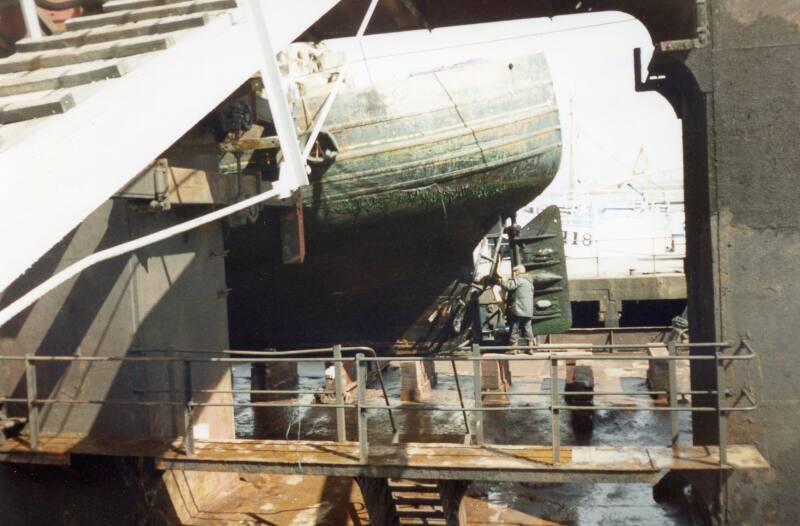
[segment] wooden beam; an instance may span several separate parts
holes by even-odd
[[[280,214],[280,222],[282,253],[282,260],[284,264],[298,264],[303,263],[306,253],[304,219],[302,202],[298,194],[295,193],[293,206],[282,207]]]
[[[719,465],[719,449],[714,446],[655,447],[649,446],[574,446],[562,448],[562,463],[552,464],[552,450],[546,446],[504,445],[476,446],[434,443],[372,444],[368,464],[360,463],[357,444],[352,442],[261,440],[196,440],[194,456],[187,456],[181,438],[174,441],[154,439],[147,440],[69,435],[42,436],[38,451],[32,451],[26,436],[16,437],[0,443],[0,454],[15,455],[39,454],[56,456],[71,454],[153,457],[158,468],[169,469],[279,473],[300,473],[309,475],[356,476],[362,475],[395,477],[400,472],[403,478],[420,478],[525,481],[542,475],[557,474],[576,479],[586,474],[597,480],[618,480],[637,475],[657,477],[665,470],[700,471],[763,470],[771,468],[755,446],[731,445],[728,449],[728,464]]]
[[[235,201],[237,192],[237,174],[221,174],[192,169],[169,167],[167,179],[167,199],[171,204],[230,204]],[[259,191],[259,177],[251,174],[243,174],[241,180],[241,194],[249,196],[256,195]]]
[[[101,43],[74,48],[54,50],[42,52],[19,53],[0,61],[0,73],[11,73],[36,70],[36,69],[57,67],[108,59],[120,58],[167,49],[175,42],[171,36],[146,36],[110,43]]]
[[[236,0],[198,0],[157,7],[99,14],[70,19],[65,22],[65,26],[69,31],[76,30],[96,28],[104,26],[155,19],[173,16],[179,16],[237,8]]]
[[[238,191],[249,197],[261,192],[259,175],[251,174],[243,174],[240,189],[236,174],[226,174],[182,167],[169,166],[166,160],[159,160],[143,172],[128,185],[117,193],[116,197],[135,199],[155,199],[160,198],[162,203],[173,205],[222,205],[235,203]]]
[[[50,50],[59,50],[67,48],[114,41],[143,36],[167,33],[204,26],[209,22],[210,18],[208,14],[183,17],[166,21],[150,21],[94,30],[72,31],[38,40],[22,39],[16,43],[17,50],[23,53]]]
[[[7,124],[64,113],[75,106],[75,102],[73,96],[68,93],[59,93],[43,98],[6,104],[0,107],[0,124]]]
[[[40,91],[53,90],[78,86],[113,78],[118,78],[128,72],[123,62],[114,63],[98,66],[90,66],[80,65],[76,67],[71,67],[66,71],[58,69],[54,70],[50,69],[39,70],[23,76],[13,77],[0,77],[0,96],[11,96]]]

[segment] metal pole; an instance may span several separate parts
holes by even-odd
[[[26,391],[27,401],[28,423],[30,437],[31,449],[34,450],[38,448],[39,442],[39,409],[36,400],[38,396],[35,361],[28,359],[28,355],[26,355],[25,369],[26,377]]]
[[[480,344],[473,344],[472,349],[473,358],[479,358],[473,361],[473,375],[474,397],[474,409],[480,409],[482,406],[482,389],[481,352]],[[482,445],[485,439],[484,434],[484,414],[482,410],[474,411],[475,422],[474,424],[475,440],[477,445]]]
[[[26,29],[29,37],[33,39],[38,39],[43,37],[36,7],[34,0],[20,0],[20,5]]]
[[[342,384],[343,376],[343,369],[341,345],[333,345],[333,355],[336,360],[334,365],[335,371],[334,385],[335,391],[335,401],[337,405],[336,414],[337,440],[341,442],[346,441],[346,417],[343,405],[343,388]]]
[[[721,466],[727,463],[727,413],[723,411],[725,397],[724,378],[725,373],[724,366],[724,362],[721,358],[721,351],[715,351],[716,361],[716,379],[717,401],[718,436],[719,454],[719,461]]]
[[[470,435],[470,430],[468,416],[465,407],[457,369],[455,360],[451,360],[451,364],[453,372],[459,400],[460,406],[462,409],[462,413],[465,427],[465,431],[466,435]]]
[[[557,409],[559,401],[558,378],[558,359],[551,355],[550,374],[551,396],[551,431],[552,459],[554,464],[560,463],[560,432],[559,409]]]
[[[381,369],[381,365],[379,362],[375,362],[377,375],[381,389],[384,401],[388,409],[388,414],[393,435],[393,441],[396,442],[399,440],[399,434],[394,417],[394,413],[390,407],[390,403],[384,381]]]
[[[308,177],[305,164],[302,159],[299,143],[294,124],[288,105],[276,59],[276,55],[271,42],[262,3],[258,0],[246,0],[250,16],[260,50],[260,67],[271,112],[283,155],[284,160],[281,164],[279,177],[281,181],[288,181],[292,190],[308,184]]]
[[[599,240],[595,240],[595,248],[596,256],[595,254],[596,266],[596,276],[600,278],[600,263],[599,244]]]
[[[653,274],[656,274],[657,269],[656,268],[656,245],[655,238],[651,238],[651,244],[652,270]]]
[[[194,419],[192,401],[192,376],[191,361],[184,359],[184,400],[185,416],[184,420],[185,428],[185,444],[186,454],[191,456],[195,454],[194,447]]]
[[[673,409],[677,406],[677,377],[676,372],[677,360],[668,360],[669,400],[669,406],[674,410],[671,413],[671,445],[674,447],[678,445],[679,433],[678,413]],[[669,356],[677,356],[677,351],[674,339],[671,339],[667,344]]]
[[[366,370],[367,364],[364,360],[365,355],[362,353],[356,354],[357,382],[357,395],[358,417],[358,430],[359,452],[360,462],[365,465],[368,461],[369,454],[368,445],[367,410],[364,406],[366,405],[366,384],[367,372]]]

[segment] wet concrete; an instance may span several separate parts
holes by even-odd
[[[466,500],[470,524],[576,525],[583,526],[606,524],[637,525],[695,525],[687,505],[659,505],[652,500],[651,486],[644,484],[563,484],[481,483],[471,485]],[[297,514],[303,513],[309,524],[359,524],[366,520],[360,493],[350,480],[319,477],[300,477],[293,488],[282,486],[279,476],[258,476],[253,481],[272,490],[254,493],[272,506],[268,524],[295,524]],[[509,411],[486,413],[485,426],[487,443],[549,445],[551,436],[549,405],[549,365],[545,362],[516,362],[511,364],[512,384]],[[562,445],[668,445],[671,420],[668,413],[617,411],[600,411],[594,415],[594,429],[591,435],[576,435],[571,428],[568,414],[562,415],[560,432]],[[335,411],[327,408],[257,409],[239,408],[236,415],[238,438],[272,438],[335,439]],[[404,441],[464,442],[465,425],[462,412],[395,410],[395,420]],[[645,361],[626,362],[595,362],[595,390],[600,391],[645,391],[647,365]],[[416,406],[443,405],[458,407],[459,402],[451,362],[436,362],[438,382],[430,397]],[[392,433],[387,411],[374,411],[369,420],[369,442],[390,442]],[[298,389],[317,389],[325,383],[323,367],[300,364]],[[649,396],[595,396],[595,405],[642,406],[654,405]],[[473,404],[472,363],[456,362],[461,388],[467,408]],[[388,394],[393,404],[400,401],[400,377],[398,368],[391,365],[384,373]],[[690,444],[691,420],[687,413],[680,413],[681,444]],[[249,369],[243,366],[235,369],[234,378],[237,388],[249,388]],[[355,411],[347,410],[348,439],[356,440]],[[688,366],[679,367],[680,390],[688,389]],[[383,403],[381,391],[372,388],[367,392],[373,404]],[[563,364],[559,372],[559,389],[564,389],[565,370]],[[294,401],[313,401],[313,395],[302,395]],[[541,395],[513,395],[530,391]]]

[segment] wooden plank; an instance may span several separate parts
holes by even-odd
[[[0,78],[0,96],[11,96],[27,93],[73,87],[123,76],[127,71],[123,62],[109,64],[72,67],[66,71],[59,69],[53,70],[49,69],[41,70],[16,78]]]
[[[53,50],[121,40],[142,36],[161,34],[205,26],[209,21],[209,15],[206,14],[171,18],[173,19],[148,21],[139,23],[132,23],[116,27],[70,32],[60,34],[37,40],[23,39],[16,43],[17,51],[22,52],[31,52]]]
[[[68,93],[62,93],[53,96],[23,102],[6,104],[0,107],[0,124],[7,124],[59,114],[64,113],[71,109],[75,106],[75,101],[72,95]]]
[[[170,36],[146,36],[110,43],[102,43],[61,50],[27,53],[18,53],[4,60],[0,60],[0,74],[28,71],[44,68],[58,67],[101,60],[120,58],[163,50],[173,45],[174,39]]]
[[[114,12],[126,10],[130,10],[147,8],[179,3],[186,0],[109,0],[103,4],[103,12]]]
[[[26,453],[22,454],[6,453],[0,453],[0,462],[5,462],[29,464],[42,465],[70,465],[70,455],[58,455],[46,454]]]
[[[718,465],[718,448],[712,446],[658,447],[626,446],[575,446],[562,448],[562,462],[554,465],[551,461],[552,450],[545,446],[509,446],[501,445],[467,446],[459,444],[425,443],[371,445],[369,465],[444,470],[500,470],[585,472],[589,471],[650,473],[665,470],[703,470],[768,469],[769,465],[754,446],[735,445],[728,448],[729,465]],[[254,463],[283,466],[300,463],[308,469],[315,465],[335,466],[359,466],[358,446],[354,442],[265,440],[231,440],[195,441],[195,456],[186,456],[181,440],[136,440],[121,438],[66,436],[42,436],[38,452],[31,449],[25,436],[10,439],[0,445],[0,454],[24,454],[28,453],[48,455],[87,454],[122,456],[146,456],[158,459],[223,466],[227,463]]]
[[[163,188],[156,188],[156,181],[155,172],[158,168],[155,163],[115,195],[119,197],[133,199],[154,199],[156,192],[163,192],[166,201],[172,205],[225,204],[233,203],[236,197],[237,183],[237,174],[225,174],[181,167],[166,166],[163,184]],[[243,174],[241,191],[244,195],[251,196],[261,192],[259,176],[252,174]]]
[[[96,28],[104,26],[155,19],[172,16],[179,16],[219,10],[233,9],[237,7],[235,0],[198,0],[151,8],[106,13],[70,19],[65,22],[65,26],[69,31]]]

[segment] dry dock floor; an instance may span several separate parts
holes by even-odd
[[[595,430],[589,438],[573,435],[567,417],[563,417],[561,463],[553,465],[548,412],[535,409],[548,403],[547,396],[510,396],[514,411],[486,414],[487,445],[480,447],[462,445],[464,422],[460,412],[404,411],[396,414],[404,441],[437,440],[430,444],[391,444],[386,411],[376,411],[370,420],[370,463],[367,469],[360,462],[357,442],[341,443],[330,441],[335,429],[330,408],[306,409],[299,417],[306,425],[301,432],[296,409],[284,409],[284,418],[273,419],[276,409],[270,408],[271,426],[259,425],[259,412],[250,415],[261,432],[272,427],[270,442],[246,438],[233,441],[196,441],[196,456],[186,456],[183,442],[90,439],[69,435],[43,436],[38,452],[32,452],[25,436],[0,445],[0,458],[66,465],[73,454],[98,454],[155,457],[157,467],[169,470],[166,475],[173,490],[187,503],[184,524],[363,525],[369,523],[360,493],[351,476],[366,473],[401,478],[467,478],[475,480],[465,500],[470,524],[504,524],[549,525],[640,524],[693,525],[687,510],[653,503],[650,484],[668,469],[719,469],[716,448],[689,446],[690,419],[681,415],[682,440],[678,449],[666,448],[669,414],[645,412],[601,412],[595,415]],[[646,361],[602,362],[596,368],[596,391],[645,391]],[[199,501],[193,499],[183,470],[228,471],[238,482]],[[544,362],[514,362],[512,392],[546,392],[549,387]],[[426,403],[446,405],[458,402],[450,362],[437,362],[438,385]],[[730,446],[729,465],[723,468],[761,469],[769,467],[754,447]],[[648,396],[616,397],[595,397],[597,405],[646,406],[654,403]],[[471,363],[459,362],[457,366],[463,393],[471,393]],[[385,376],[391,398],[399,397],[399,373],[390,369]],[[688,367],[678,369],[682,385],[688,387]],[[348,419],[348,438],[355,439],[353,414]],[[287,434],[295,435],[293,425],[297,425],[300,441],[284,439]],[[372,390],[372,403],[378,403],[379,392]]]

